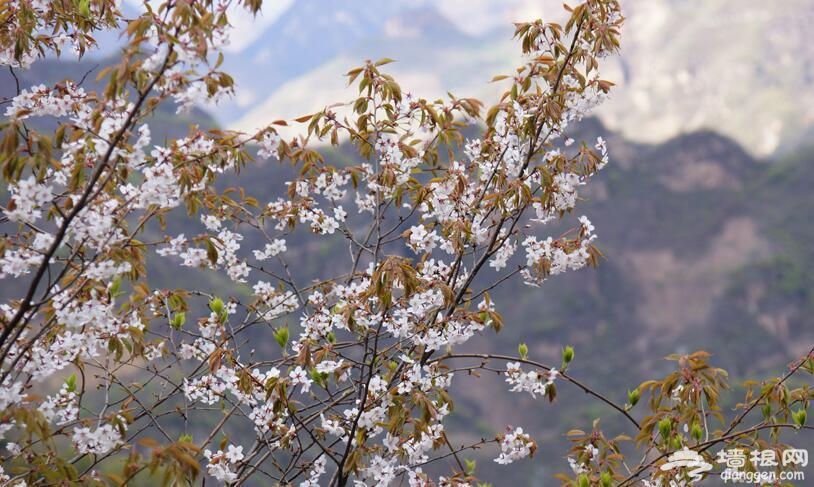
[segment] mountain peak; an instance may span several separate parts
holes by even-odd
[[[394,39],[443,38],[446,42],[464,39],[469,37],[461,32],[449,19],[432,7],[426,6],[403,11],[395,15],[384,23],[384,33],[386,37]]]

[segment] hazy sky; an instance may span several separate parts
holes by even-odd
[[[460,30],[471,35],[479,35],[519,19],[536,18],[541,17],[543,10],[542,3],[553,4],[559,6],[556,2],[543,2],[537,0],[388,0],[400,2],[406,8],[414,8],[431,4]],[[227,50],[233,52],[242,50],[263,33],[263,29],[274,23],[275,20],[294,4],[294,0],[268,0],[263,2],[262,13],[255,18],[241,8],[234,8],[229,19],[235,28],[230,32],[231,42]],[[125,2],[137,8],[141,6],[143,2],[136,0],[125,0]],[[151,4],[160,2],[151,0]]]

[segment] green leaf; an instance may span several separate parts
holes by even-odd
[[[185,313],[183,312],[177,312],[173,317],[170,323],[173,328],[179,331],[185,322]]]
[[[67,387],[67,391],[70,392],[75,392],[76,390],[76,380],[77,378],[75,373],[74,373],[66,379],[65,383]]]
[[[807,413],[806,409],[801,409],[797,411],[792,413],[792,417],[795,424],[801,427],[805,425],[807,418]]]
[[[286,327],[281,327],[275,331],[273,335],[276,342],[281,348],[285,348],[289,339],[289,329]]]
[[[111,296],[116,297],[120,296],[121,278],[116,278],[111,284],[109,288],[109,292]]]
[[[218,252],[211,240],[206,240],[206,249],[207,257],[213,265],[217,264],[218,256]]]
[[[79,0],[77,6],[79,12],[82,16],[87,18],[90,17],[91,12],[90,11],[90,1],[88,0]]]

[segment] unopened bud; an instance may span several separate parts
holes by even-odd
[[[703,436],[703,429],[698,423],[694,423],[692,426],[691,430],[691,434],[693,438],[697,441],[701,440]]]
[[[804,426],[806,422],[807,418],[807,413],[806,409],[800,409],[792,414],[793,422],[799,426]]]
[[[224,303],[222,299],[218,298],[214,298],[209,302],[209,306],[210,310],[217,314],[219,317],[223,313],[224,309]]]
[[[638,389],[633,389],[635,390],[629,391],[627,392],[628,403],[631,407],[636,405],[638,402],[640,398],[640,393]]]
[[[563,367],[568,364],[573,360],[575,352],[573,347],[569,345],[564,348],[562,353],[562,357]]]
[[[668,440],[670,437],[672,429],[672,420],[669,418],[664,418],[658,422],[658,429],[661,436],[664,440]]]
[[[527,359],[528,355],[528,346],[524,343],[520,343],[518,346],[518,353],[520,358],[524,360]]]

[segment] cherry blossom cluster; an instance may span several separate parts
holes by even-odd
[[[29,223],[34,223],[42,217],[42,207],[51,201],[53,195],[51,186],[45,183],[39,183],[34,175],[30,175],[25,179],[20,180],[15,184],[9,186],[13,208],[5,211],[6,216],[12,221]]]
[[[299,484],[299,487],[319,487],[321,476],[326,473],[326,466],[327,460],[325,456],[319,456],[314,462],[309,472],[308,478]]]
[[[537,371],[524,372],[519,362],[511,362],[506,364],[506,382],[512,385],[511,392],[527,392],[533,397],[546,395],[547,387],[553,384],[558,374],[557,370],[553,368],[546,374],[542,374]]]
[[[6,108],[5,116],[17,120],[23,120],[30,117],[48,116],[61,117],[72,115],[82,108],[87,96],[84,89],[69,81],[62,85],[58,86],[54,89],[49,88],[42,84],[27,89],[23,89],[19,94],[12,99],[12,103]]]
[[[219,22],[219,17],[223,15],[231,2],[227,1],[213,2],[208,13],[212,16],[207,19],[211,24],[210,29],[201,29],[199,25],[179,25],[177,16],[167,20],[152,23],[145,33],[146,38],[141,47],[147,56],[141,67],[145,72],[159,72],[166,70],[157,83],[157,89],[167,96],[171,97],[177,105],[177,113],[188,112],[192,107],[207,103],[216,103],[235,94],[230,82],[214,84],[209,80],[227,81],[226,77],[211,66],[213,61],[229,43],[229,35],[228,24]],[[167,36],[174,36],[173,43],[167,42]],[[195,6],[205,12],[208,6]]]
[[[522,243],[526,253],[526,261],[527,267],[520,272],[526,283],[532,285],[539,285],[549,275],[556,275],[571,270],[577,270],[586,266],[591,258],[591,243],[595,240],[594,227],[587,217],[583,216],[579,218],[580,228],[578,237],[570,240],[566,239],[554,240],[551,236],[541,242],[534,236],[526,237]]]
[[[494,461],[500,464],[509,464],[526,457],[532,454],[536,448],[535,442],[531,439],[529,435],[524,433],[522,428],[517,427],[513,430],[509,430],[502,438],[500,442],[501,453]]]
[[[118,10],[112,1],[109,6],[113,11],[108,10],[108,5],[103,6],[96,2],[77,2],[70,6],[41,0],[14,0],[4,3],[4,22],[1,30],[0,45],[0,65],[23,68],[27,68],[46,52],[53,52],[59,55],[69,52],[75,55],[80,55],[88,48],[95,44],[90,32],[95,29],[112,27]],[[63,22],[68,15],[80,13],[86,20],[86,24]],[[24,39],[31,36],[31,42],[12,42],[18,39]]]
[[[116,426],[107,423],[101,425],[94,429],[87,427],[78,427],[74,429],[72,440],[79,453],[83,453],[105,454],[122,444],[122,431]]]
[[[242,446],[228,445],[227,451],[218,450],[215,454],[209,450],[205,450],[204,454],[208,461],[207,473],[216,479],[226,484],[234,482],[237,478],[237,474],[232,470],[234,465],[241,461],[244,457]]]
[[[147,122],[163,102],[184,111],[232,94],[232,79],[220,70],[233,2],[147,2],[137,15],[124,19],[113,2],[12,2],[10,8],[42,17],[28,26],[20,18],[3,26],[0,61],[17,66],[30,63],[35,50],[13,53],[8,40],[52,29],[38,41],[43,49],[90,45],[92,29],[121,24],[125,43],[119,64],[100,73],[107,89],[92,92],[71,81],[21,90],[4,110],[10,135],[2,147],[9,194],[1,209],[12,229],[0,242],[0,277],[23,283],[18,297],[0,305],[0,411],[0,431],[13,439],[3,460],[36,459],[18,467],[27,479],[42,475],[58,456],[72,463],[89,460],[83,482],[119,463],[134,471],[160,468],[180,486],[203,474],[223,484],[240,484],[260,471],[283,484],[385,485],[475,486],[475,475],[462,469],[435,478],[423,470],[425,465],[487,443],[499,450],[496,463],[507,464],[532,455],[537,445],[520,427],[463,448],[452,445],[445,423],[455,404],[449,388],[472,368],[458,365],[456,354],[476,338],[504,326],[499,307],[488,292],[516,274],[536,286],[550,276],[596,264],[595,227],[586,217],[557,239],[544,234],[546,222],[571,218],[581,187],[610,160],[604,140],[577,147],[564,131],[603,99],[610,85],[598,78],[594,56],[614,50],[620,18],[615,0],[591,0],[565,29],[549,24],[518,24],[518,35],[528,56],[502,99],[483,117],[479,100],[453,98],[431,101],[403,92],[395,80],[381,70],[390,60],[371,61],[347,74],[360,95],[348,103],[349,117],[328,108],[298,121],[307,125],[303,137],[285,141],[271,125],[251,134],[192,128],[186,137],[159,141]],[[242,167],[256,158],[291,162],[295,175],[266,194],[251,195],[241,188],[223,189],[218,178],[240,179]],[[511,361],[505,374],[512,391],[551,396],[557,369],[524,370]],[[348,144],[359,153],[351,162],[334,165],[308,143],[316,139]],[[33,118],[47,117],[58,126],[53,138],[38,138]],[[317,265],[293,265],[322,248],[343,250]],[[180,218],[190,222],[182,234],[172,227]],[[71,452],[49,451],[52,438]],[[53,27],[68,18],[83,28]],[[260,2],[238,2],[254,14]]]
[[[66,384],[64,384],[57,394],[48,397],[39,407],[48,422],[53,421],[59,425],[69,423],[78,419],[79,412],[78,405],[78,397],[74,389]]]

